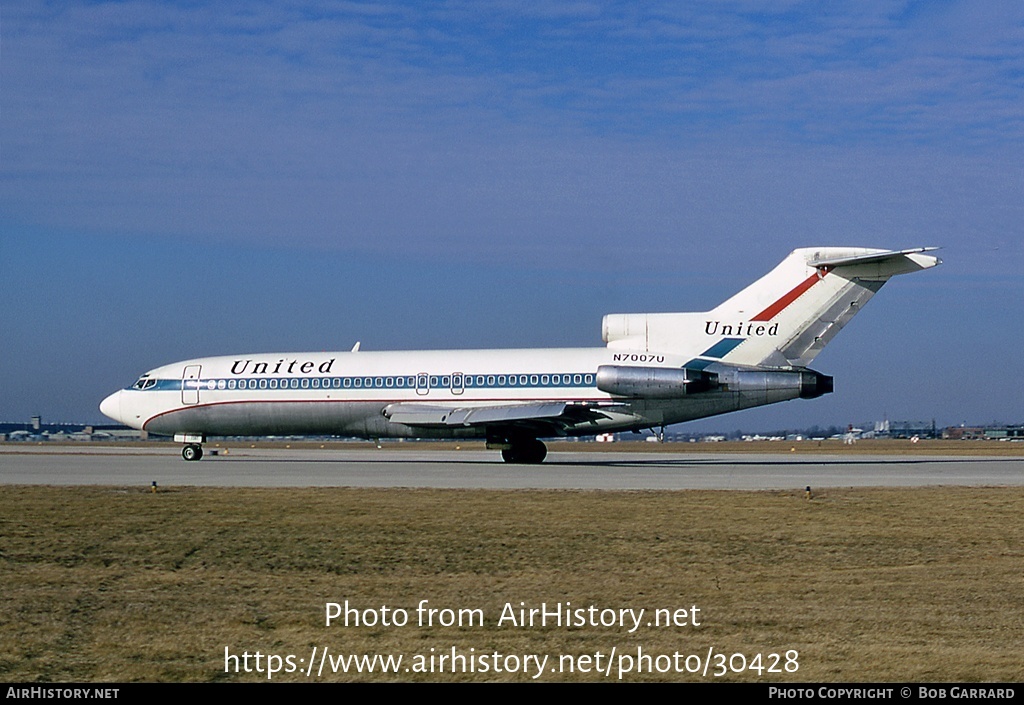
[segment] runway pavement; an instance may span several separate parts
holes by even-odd
[[[0,446],[0,484],[149,486],[155,481],[160,486],[303,487],[324,486],[524,489],[533,488],[633,490],[674,489],[792,489],[857,486],[1024,486],[1024,457],[883,456],[748,454],[605,452],[555,452],[541,465],[530,466],[502,464],[498,452],[352,448],[344,450],[233,448],[214,456],[209,448],[203,461],[183,462],[177,446],[132,448],[94,446],[23,446],[12,444]]]

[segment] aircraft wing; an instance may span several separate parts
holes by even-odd
[[[411,426],[430,427],[464,427],[481,426],[520,427],[535,430],[539,428],[564,428],[578,423],[608,416],[600,411],[603,407],[593,404],[556,401],[499,405],[493,406],[423,405],[415,403],[396,403],[388,405],[382,413],[393,422]]]

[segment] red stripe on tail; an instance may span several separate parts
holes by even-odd
[[[820,272],[816,272],[769,306],[750,320],[762,322],[770,320],[787,307],[830,271],[830,267],[821,267]]]

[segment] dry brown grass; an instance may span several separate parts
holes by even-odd
[[[745,653],[799,650],[799,671],[762,679],[798,681],[1023,681],[1024,596],[1024,488],[841,489],[824,491],[810,501],[795,492],[628,492],[363,489],[180,489],[0,487],[0,679],[11,681],[165,681],[258,680],[259,674],[224,674],[224,648],[309,657],[313,645],[341,652],[420,654],[451,649],[557,656],[641,648],[648,653]],[[604,628],[499,629],[495,624],[503,603],[518,602],[648,608],[700,606],[704,623],[698,628],[642,628],[635,634]],[[325,628],[324,603],[347,600],[361,607],[413,607],[424,598],[434,607],[483,608],[488,622],[483,628]],[[395,680],[529,680],[522,674],[400,675]],[[544,680],[603,680],[598,675],[545,674]],[[697,678],[674,674],[628,676],[628,680]],[[305,680],[297,674],[279,674],[274,680]],[[324,680],[360,680],[359,676],[332,675]],[[726,677],[756,681],[756,673]]]

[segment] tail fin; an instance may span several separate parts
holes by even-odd
[[[805,248],[795,250],[772,271],[711,311],[703,313],[637,314],[611,314],[604,319],[604,339],[611,348],[640,349],[693,356],[695,365],[717,361],[741,365],[781,367],[803,367],[809,365],[819,352],[880,288],[892,276],[930,268],[940,263],[939,258],[923,253],[937,248],[920,248],[897,251],[863,248]]]

